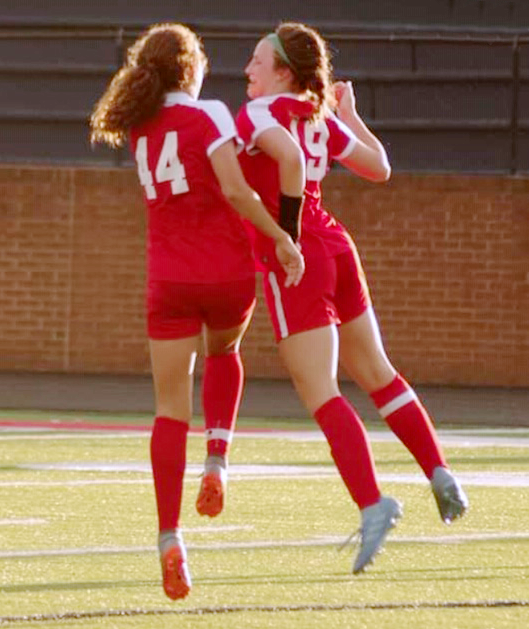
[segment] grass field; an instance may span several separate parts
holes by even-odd
[[[382,489],[405,503],[405,516],[386,544],[385,550],[365,574],[354,577],[350,572],[354,547],[337,552],[338,545],[357,527],[360,519],[332,465],[326,445],[308,423],[242,421],[232,448],[228,505],[221,516],[213,520],[200,518],[193,509],[204,453],[203,436],[191,434],[182,518],[194,588],[186,600],[172,603],[162,592],[156,548],[156,517],[148,454],[149,430],[140,430],[147,418],[90,414],[57,416],[46,413],[0,413],[0,423],[14,417],[17,425],[0,426],[0,627],[151,628],[209,629],[215,627],[309,629],[313,628],[516,629],[529,626],[529,430],[454,430],[441,433],[450,461],[463,480],[472,504],[467,517],[449,527],[440,522],[430,490],[408,452],[382,430],[371,431]],[[129,427],[125,430],[97,428],[102,423]],[[274,432],[255,432],[258,427],[279,429]]]

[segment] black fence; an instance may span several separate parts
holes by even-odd
[[[431,27],[431,26],[475,28],[520,28],[529,26],[529,3],[525,0],[334,0],[327,2],[292,0],[269,0],[265,2],[242,0],[158,0],[105,0],[104,4],[81,0],[0,0],[0,25],[104,26],[111,25],[131,26],[162,21],[181,21],[197,27],[205,23],[218,25],[259,24],[261,28],[271,28],[280,20],[297,20],[309,23],[326,30],[332,29],[332,22],[353,27],[371,25],[377,28],[381,25]]]
[[[529,171],[529,30],[438,27],[363,27],[327,23],[320,31],[331,42],[336,77],[353,79],[360,113],[386,145],[395,171],[500,173],[517,174]],[[141,25],[114,26],[4,22],[0,29],[0,161],[7,162],[112,165],[131,165],[127,150],[115,152],[89,146],[87,121],[92,107],[123,60],[126,49],[144,27]],[[202,37],[212,66],[202,94],[204,98],[222,98],[235,113],[245,98],[246,81],[242,70],[258,38],[266,31],[262,23],[230,25],[212,23],[192,24]]]

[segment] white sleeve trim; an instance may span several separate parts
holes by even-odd
[[[235,144],[236,153],[239,154],[244,148],[242,140],[235,134],[229,136],[224,136],[224,135],[213,142],[208,146],[206,150],[208,157],[211,157],[212,153],[218,148],[227,142],[233,140]]]
[[[343,152],[333,158],[339,161],[344,159],[350,155],[358,142],[358,139],[356,137],[350,139],[346,147]]]
[[[331,117],[333,121],[339,128],[343,133],[349,137],[349,140],[344,150],[338,155],[332,156],[334,160],[342,160],[349,156],[358,142],[358,138],[354,132],[332,112]]]

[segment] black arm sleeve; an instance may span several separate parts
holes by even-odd
[[[283,229],[290,235],[294,242],[298,240],[300,235],[301,219],[301,213],[302,197],[291,197],[280,193],[279,202],[279,226]]]

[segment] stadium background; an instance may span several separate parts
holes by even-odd
[[[336,169],[329,175],[324,189],[328,204],[353,232],[362,255],[388,350],[394,362],[413,382],[423,384],[529,387],[529,117],[529,6],[525,1],[489,0],[358,1],[245,3],[233,0],[221,2],[130,2],[107,0],[103,17],[100,6],[77,0],[45,3],[0,1],[0,323],[0,371],[93,374],[145,374],[149,368],[143,316],[143,211],[139,188],[127,152],[92,151],[87,140],[86,116],[123,57],[126,47],[148,22],[182,20],[200,31],[213,66],[202,95],[223,98],[235,112],[244,97],[243,66],[257,38],[281,19],[303,20],[319,28],[333,43],[336,76],[354,79],[361,112],[386,145],[394,168],[392,180],[381,187],[363,183]],[[259,306],[243,347],[249,378],[284,378],[264,308]]]

